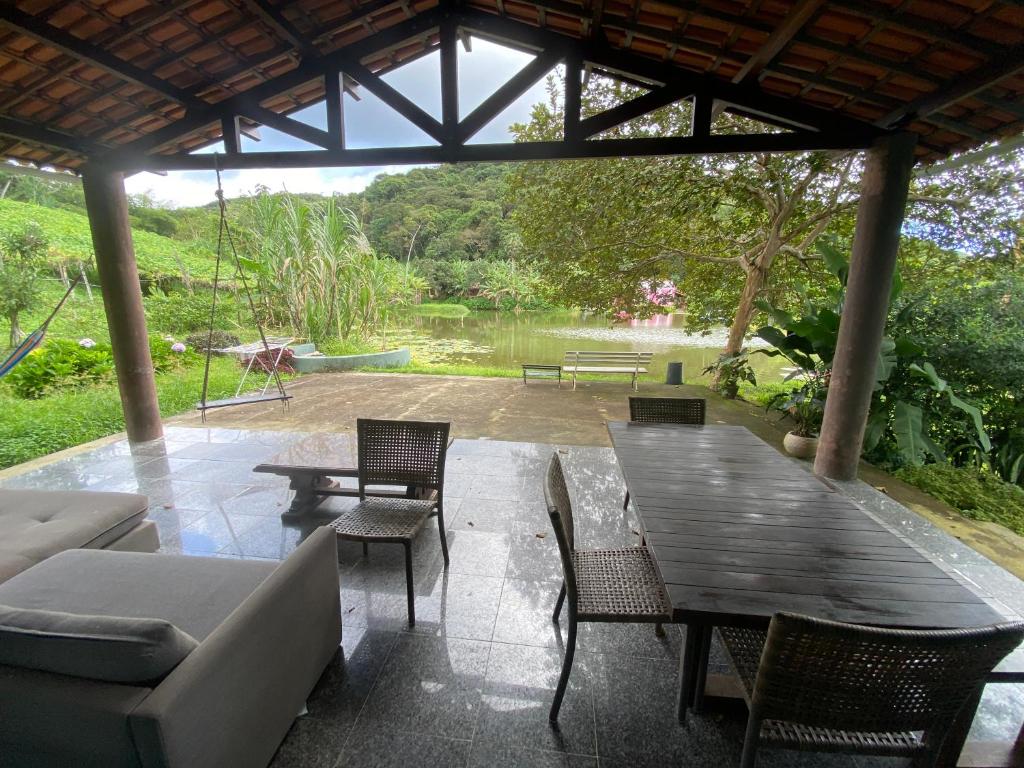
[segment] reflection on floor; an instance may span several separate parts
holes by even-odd
[[[274,766],[597,766],[700,766],[737,764],[743,732],[742,712],[710,714],[679,725],[673,714],[681,631],[657,639],[651,627],[581,625],[577,657],[558,729],[549,728],[546,715],[559,671],[564,631],[549,620],[560,582],[560,564],[543,503],[541,472],[553,450],[561,450],[577,507],[577,535],[580,546],[622,546],[638,542],[636,519],[621,508],[623,484],[611,449],[458,439],[449,450],[445,511],[452,566],[445,572],[433,521],[415,546],[416,627],[407,627],[401,547],[373,546],[365,559],[359,545],[344,544],[339,551],[339,575],[344,632],[343,647],[309,700],[309,714],[297,720],[275,759]],[[125,441],[108,445],[5,480],[4,487],[79,488],[145,493],[151,499],[151,517],[158,523],[164,551],[206,556],[282,559],[310,530],[280,521],[291,495],[283,478],[251,473],[252,467],[306,436],[300,433],[169,427],[164,440],[130,450]],[[842,488],[924,548],[999,599],[1009,612],[1024,613],[1024,584],[898,505],[873,495],[869,486]],[[1024,692],[1013,686],[989,686],[972,738],[1012,740],[1024,717]],[[893,765],[899,762],[768,752],[759,765]],[[351,501],[335,498],[320,508],[329,518]]]

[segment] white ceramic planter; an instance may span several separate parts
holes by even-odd
[[[784,438],[784,448],[788,454],[797,458],[806,459],[814,458],[817,449],[818,441],[818,437],[805,437],[797,435],[792,432],[788,432]]]

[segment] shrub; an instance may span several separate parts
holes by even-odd
[[[970,467],[956,467],[946,464],[930,464],[918,467],[908,466],[897,470],[894,475],[938,498],[972,519],[998,523],[1019,534],[1024,535],[1024,489],[1004,481],[995,474]]]
[[[175,370],[190,366],[199,362],[199,355],[193,348],[170,339],[154,335],[150,335],[149,340],[150,352],[155,371],[159,373]],[[177,350],[173,347],[177,344],[184,346],[184,350]]]
[[[62,339],[53,339],[24,358],[5,378],[13,393],[20,398],[37,399],[54,390],[104,382],[112,379],[114,367],[110,344],[100,343],[90,347],[84,347],[74,340]]]
[[[158,333],[185,334],[197,333],[209,328],[212,297],[212,292],[204,292],[192,295],[181,293],[157,294],[147,297],[144,303],[147,325],[150,331]],[[218,293],[214,325],[217,329],[229,330],[235,327],[234,321],[238,314],[238,304],[229,291],[223,289]]]

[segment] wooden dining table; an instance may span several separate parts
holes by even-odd
[[[734,692],[735,682],[728,677],[706,674],[713,627],[723,626],[767,627],[776,611],[796,612],[832,620],[888,627],[919,628],[957,628],[983,625],[1005,620],[1005,616],[902,536],[849,499],[742,427],[609,422],[608,430],[644,535],[671,602],[674,621],[688,625],[680,669],[679,715],[682,720],[687,709],[700,709],[705,695]]]

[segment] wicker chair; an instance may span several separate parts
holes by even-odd
[[[645,397],[629,396],[630,421],[636,422],[705,425],[706,413],[706,400],[702,398]],[[628,488],[623,503],[624,511],[628,508],[630,496]]]
[[[405,549],[408,613],[409,626],[415,625],[414,590],[412,563],[412,542],[432,514],[436,512],[445,567],[449,564],[443,509],[443,486],[445,461],[450,427],[448,423],[357,419],[359,504],[331,523],[339,539],[363,542],[365,555],[368,542],[401,543]],[[406,497],[388,496],[367,497],[366,488],[370,486],[406,486]]]
[[[930,631],[885,629],[840,623],[780,612],[773,617],[768,631],[722,627],[718,629],[725,648],[743,684],[750,710],[741,764],[742,768],[753,768],[759,745],[810,751],[843,752],[912,758],[915,766],[955,765],[962,744],[945,743],[962,708],[979,694],[987,673],[1024,639],[1024,621],[971,629]]]
[[[562,669],[548,719],[556,723],[573,663],[578,622],[659,623],[671,621],[671,608],[661,579],[656,570],[649,550],[643,546],[619,549],[583,550],[575,549],[573,513],[559,455],[554,453],[548,467],[545,488],[545,496],[561,559],[564,578],[552,618],[557,624],[564,603],[568,597],[568,634]]]

